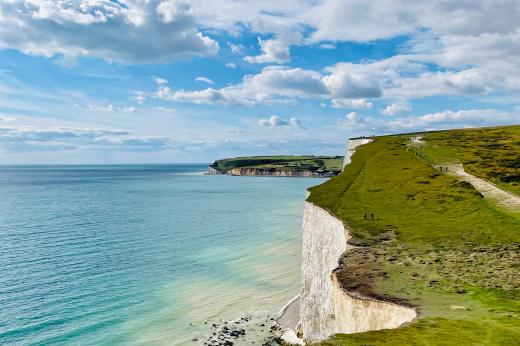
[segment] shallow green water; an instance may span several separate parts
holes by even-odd
[[[300,227],[306,188],[319,183],[319,179],[293,178],[207,176],[198,174],[206,169],[204,165],[132,165],[128,166],[32,166],[0,168],[0,307],[0,343],[41,344],[198,344],[210,331],[210,324],[247,315],[262,317],[275,313],[299,291]]]

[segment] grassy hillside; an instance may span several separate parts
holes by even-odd
[[[426,141],[426,145],[416,147],[423,158],[430,162],[437,164],[444,164],[454,162],[462,163],[467,172],[488,180],[520,196],[520,125],[514,126],[491,128],[456,130],[448,132],[439,132],[425,133],[423,136]]]
[[[234,168],[276,168],[300,171],[304,171],[309,170],[314,172],[320,168],[338,175],[342,168],[343,156],[252,156],[250,157],[241,157],[224,159],[216,161],[210,166],[224,173]]]
[[[311,189],[309,201],[325,208],[341,219],[354,235],[351,242],[360,246],[341,259],[337,275],[344,288],[381,299],[391,300],[415,306],[420,314],[414,322],[397,329],[336,336],[322,345],[481,345],[516,345],[520,337],[520,215],[499,208],[486,200],[469,184],[461,182],[432,168],[429,162],[454,158],[463,161],[468,160],[469,153],[479,152],[479,157],[486,157],[484,140],[478,135],[481,130],[467,131],[450,131],[425,134],[426,144],[418,148],[410,148],[410,135],[375,138],[374,142],[360,147],[343,173],[323,184]],[[518,133],[518,127],[485,130],[496,132],[507,147],[514,145],[505,133]],[[489,176],[490,168],[479,164],[478,159],[473,165],[480,168],[479,174]],[[364,213],[374,213],[376,220],[364,220]],[[507,183],[512,190],[516,185]],[[420,149],[423,157],[415,152]]]

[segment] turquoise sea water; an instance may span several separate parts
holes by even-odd
[[[275,313],[299,291],[300,227],[306,188],[319,183],[320,179],[298,178],[207,176],[200,173],[206,170],[206,165],[163,165],[83,166],[1,166],[0,174],[0,344],[52,344],[197,345],[210,333],[211,324],[248,315],[256,319]],[[246,345],[256,336],[248,332],[249,341],[241,341]],[[256,330],[259,339],[266,331]]]

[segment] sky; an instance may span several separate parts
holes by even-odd
[[[516,0],[449,0],[427,1],[382,0],[374,1],[348,0],[264,0],[260,1],[240,0],[1,0],[0,5],[0,164],[95,163],[143,163],[210,162],[220,158],[251,155],[294,154],[343,155],[348,137],[520,123],[520,2]]]

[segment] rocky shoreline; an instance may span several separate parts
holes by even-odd
[[[203,345],[212,346],[229,346],[249,344],[256,344],[263,346],[269,346],[282,345],[281,330],[280,326],[275,317],[268,315],[264,318],[259,320],[253,320],[252,316],[245,316],[233,321],[224,321],[220,324],[215,323],[211,325],[211,330],[210,334],[203,343]],[[255,341],[247,340],[247,337],[256,331],[266,335],[261,340]],[[194,339],[195,342],[199,340]]]

